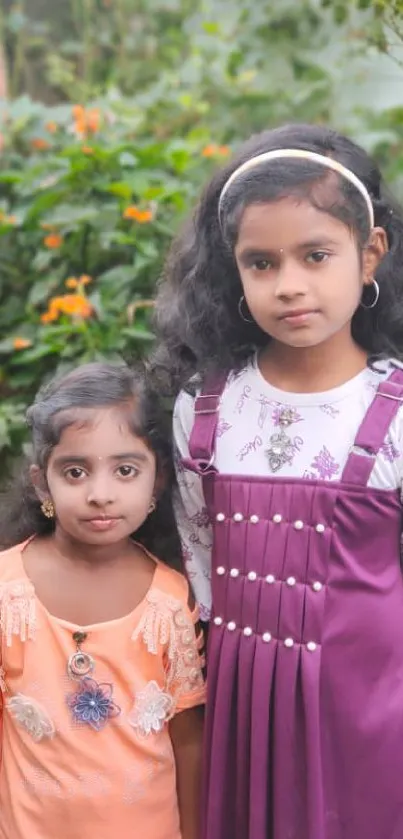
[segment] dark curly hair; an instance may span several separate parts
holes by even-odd
[[[238,303],[243,292],[234,254],[240,221],[244,210],[251,203],[274,201],[290,196],[308,200],[313,206],[337,218],[351,228],[361,250],[367,243],[370,231],[368,211],[363,195],[348,180],[322,165],[310,161],[285,159],[257,166],[234,181],[223,202],[219,224],[218,207],[221,191],[232,172],[249,159],[270,150],[285,148],[304,149],[334,158],[354,173],[366,187],[373,203],[375,223],[386,231],[389,248],[376,273],[381,295],[375,309],[358,308],[351,323],[354,339],[373,357],[402,357],[403,351],[403,213],[385,189],[378,167],[365,151],[349,139],[324,126],[291,124],[256,135],[243,145],[235,158],[215,175],[205,190],[193,216],[172,246],[159,287],[155,319],[158,342],[152,361],[152,368],[160,384],[169,393],[175,393],[196,373],[203,375],[212,370],[240,369],[257,349],[271,340],[254,322],[247,323],[239,317]]]
[[[162,489],[157,500],[156,508],[133,536],[148,549],[172,566],[181,569],[181,550],[172,507],[172,494],[174,476],[169,415],[151,384],[143,364],[134,370],[124,364],[93,363],[80,366],[64,376],[54,379],[40,389],[33,404],[27,411],[27,421],[31,430],[32,456],[24,461],[15,479],[3,496],[0,503],[0,545],[3,549],[20,543],[34,534],[44,535],[54,530],[55,522],[42,514],[40,502],[30,479],[29,468],[32,463],[39,465],[45,476],[51,452],[60,440],[63,430],[76,421],[80,409],[102,409],[111,406],[119,407],[133,434],[142,438],[156,457],[157,475],[162,477]]]

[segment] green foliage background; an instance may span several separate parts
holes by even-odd
[[[403,0],[260,0],[124,0],[3,0],[0,28],[8,70],[9,97],[0,102],[0,463],[3,474],[25,440],[24,410],[43,378],[88,358],[142,355],[150,347],[150,303],[168,244],[212,170],[246,137],[259,130],[290,120],[327,122],[350,134],[378,158],[396,193],[403,197]],[[67,289],[83,276],[91,278],[91,283]]]

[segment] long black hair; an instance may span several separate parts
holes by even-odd
[[[5,548],[20,543],[34,534],[43,535],[53,532],[55,521],[44,516],[41,505],[31,481],[29,470],[32,463],[38,465],[45,477],[50,454],[60,440],[63,430],[78,420],[80,409],[101,409],[112,406],[119,407],[131,431],[142,439],[155,455],[157,474],[161,488],[155,509],[133,536],[148,549],[170,565],[181,568],[180,547],[172,507],[172,495],[174,475],[169,414],[151,384],[144,365],[132,369],[124,364],[93,363],[80,366],[62,377],[54,379],[41,388],[27,414],[27,421],[31,431],[32,455],[23,464],[0,502],[0,547]]]
[[[307,200],[317,208],[337,218],[351,228],[361,249],[367,244],[370,231],[368,208],[362,195],[348,180],[322,165],[306,160],[281,159],[254,167],[234,181],[223,202],[219,224],[218,211],[220,195],[230,175],[244,162],[267,151],[285,148],[308,150],[335,159],[353,172],[365,185],[373,204],[375,223],[386,231],[389,250],[379,266],[375,277],[380,287],[379,302],[374,309],[358,308],[351,323],[354,339],[373,357],[401,357],[403,353],[403,214],[385,187],[378,167],[365,151],[349,139],[324,126],[295,124],[260,133],[244,144],[235,158],[215,175],[205,190],[193,216],[172,246],[159,287],[155,320],[158,342],[152,365],[159,382],[171,393],[176,393],[196,372],[202,376],[208,371],[241,368],[258,348],[267,344],[269,337],[254,322],[246,323],[240,316],[238,306],[243,291],[233,252],[243,211],[251,203],[274,201],[292,195]]]

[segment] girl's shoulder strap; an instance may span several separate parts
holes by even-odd
[[[393,367],[392,371],[388,377],[379,385],[374,398],[358,430],[353,447],[346,464],[342,478],[343,482],[366,485],[373,469],[374,460],[384,443],[392,423],[399,409],[403,404],[403,370],[399,367]]]
[[[200,392],[196,397],[194,407],[194,422],[189,442],[189,449],[190,457],[183,465],[201,474],[205,474],[211,469],[214,456],[215,441],[219,416],[220,401],[228,379],[228,372],[210,374],[204,381]]]

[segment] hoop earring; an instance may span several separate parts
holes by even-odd
[[[53,519],[55,516],[55,509],[53,503],[50,499],[46,499],[42,502],[41,506],[41,510],[44,516],[49,519]]]
[[[239,301],[238,305],[238,309],[240,317],[245,323],[254,323],[253,317],[252,319],[247,318],[244,314],[242,310],[242,307],[245,302],[245,297],[246,296],[242,295]]]
[[[380,294],[380,290],[378,282],[374,279],[373,278],[372,284],[373,285],[375,294],[374,299],[370,305],[366,304],[364,304],[361,300],[360,306],[365,309],[368,310],[375,308],[378,302]]]

